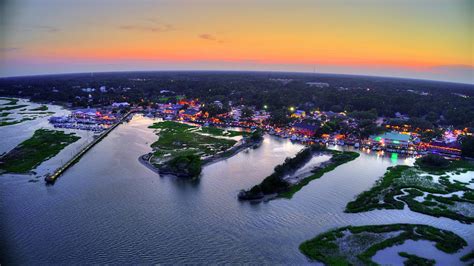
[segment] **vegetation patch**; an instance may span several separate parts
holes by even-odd
[[[237,141],[225,138],[228,134],[237,135],[236,133],[227,133],[230,132],[220,129],[211,129],[199,130],[196,126],[170,121],[166,121],[153,124],[150,128],[158,129],[159,139],[151,145],[154,150],[151,163],[163,173],[171,173],[178,176],[195,177],[201,173],[202,158],[212,156],[224,152],[233,146]],[[214,136],[206,135],[210,134]]]
[[[259,184],[246,191],[242,190],[239,194],[239,199],[244,200],[262,199],[266,195],[277,194],[279,197],[290,198],[303,187],[313,180],[321,177],[325,173],[331,171],[342,164],[357,158],[359,154],[355,152],[344,152],[329,150],[321,145],[317,144],[307,147],[301,151],[292,158],[287,158],[284,163],[276,166],[273,173],[267,177]],[[322,166],[317,168],[312,171],[313,174],[301,180],[295,184],[291,184],[283,179],[284,176],[295,171],[303,166],[312,158],[314,154],[321,152],[329,152],[333,154],[330,161]]]
[[[4,126],[8,126],[21,123],[27,121],[33,120],[36,118],[32,117],[26,117],[19,120],[9,121],[12,119],[6,119],[0,120],[0,127]]]
[[[48,110],[48,106],[44,105],[41,106],[36,108],[29,109],[29,111],[46,111]]]
[[[288,191],[286,191],[280,194],[280,197],[291,199],[293,195],[310,182],[315,179],[317,179],[324,175],[324,174],[333,170],[338,166],[353,160],[357,158],[360,154],[356,152],[345,151],[343,152],[331,150],[332,156],[329,163],[323,167],[320,167],[312,171],[313,173],[312,175],[291,186]]]
[[[429,154],[427,155],[422,157],[417,160],[416,159],[416,164],[421,168],[424,170],[443,170],[447,169],[450,165],[450,161],[441,156],[434,154]]]
[[[471,251],[460,258],[461,261],[465,262],[469,261],[474,260],[474,250]]]
[[[44,161],[55,156],[57,154],[65,147],[81,138],[73,133],[68,134],[61,131],[42,129],[36,130],[31,138],[21,143],[12,150],[4,155],[0,159],[0,169],[1,169],[7,172],[16,173],[25,173],[32,170]]]
[[[0,110],[1,112],[6,111],[17,109],[23,108],[29,106],[27,105],[16,105],[12,106],[0,107]]]
[[[434,242],[437,249],[443,252],[452,254],[458,251],[468,244],[465,240],[452,232],[435,228],[427,225],[405,224],[391,224],[389,225],[377,225],[353,227],[351,226],[339,228],[319,235],[312,239],[304,242],[300,246],[300,251],[312,260],[318,261],[330,265],[377,265],[371,258],[379,251],[397,245],[401,245],[407,240],[425,240]],[[411,262],[417,258],[411,257]]]
[[[417,256],[413,254],[409,254],[405,252],[399,252],[398,254],[402,257],[406,258],[405,262],[404,260],[404,265],[407,266],[431,266],[435,265],[436,261],[432,259],[429,259]]]
[[[12,98],[2,98],[4,97],[0,98],[0,100],[8,101],[9,102],[5,103],[1,105],[16,105],[19,100],[20,99]]]
[[[245,134],[246,134],[246,132],[240,131],[235,131],[227,130],[219,128],[213,127],[201,127],[200,130],[200,132],[207,134],[209,134],[215,136],[219,136],[219,137],[223,136],[230,137],[241,136]]]
[[[377,181],[371,189],[360,194],[355,200],[348,203],[345,212],[355,213],[377,209],[403,209],[405,203],[413,211],[437,217],[445,217],[457,220],[466,223],[470,223],[474,222],[473,212],[468,210],[474,208],[473,190],[469,188],[467,183],[463,183],[455,180],[451,182],[447,173],[452,172],[474,171],[474,164],[467,161],[457,161],[451,162],[447,165],[443,164],[442,169],[433,170],[431,166],[429,172],[425,172],[427,168],[421,168],[419,158],[415,167],[401,166],[389,167],[383,177]],[[442,195],[459,191],[463,191],[463,197],[455,195],[448,197]],[[436,183],[429,174],[443,174]],[[420,196],[422,200],[418,200]]]
[[[55,113],[53,112],[42,111],[38,112],[32,112],[29,111],[25,112],[18,112],[18,114],[27,115],[51,115]]]

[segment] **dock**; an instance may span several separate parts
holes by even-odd
[[[131,111],[130,111],[124,115],[120,120],[105,131],[99,136],[86,146],[77,153],[74,157],[67,161],[64,165],[59,168],[52,174],[46,177],[45,178],[46,183],[49,184],[54,184],[59,177],[60,176],[68,169],[80,160],[80,158],[86,154],[89,150],[97,144],[104,138],[114,129],[117,127],[131,115],[135,112]]]

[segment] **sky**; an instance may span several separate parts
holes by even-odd
[[[59,73],[111,71],[168,70],[232,70],[287,71],[370,75],[403,77],[474,83],[474,0],[310,0],[162,0],[0,0],[0,76],[12,76]]]

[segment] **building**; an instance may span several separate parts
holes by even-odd
[[[451,142],[439,141],[435,140],[430,142],[427,146],[427,150],[431,153],[442,154],[457,155],[461,155],[461,145],[457,142],[455,141]]]
[[[96,110],[98,109],[92,108],[88,108],[84,109],[78,109],[74,111],[73,111],[72,115],[75,117],[86,118],[95,118],[95,117],[100,115],[100,113]]]
[[[396,148],[407,148],[410,142],[410,135],[406,134],[402,134],[397,132],[385,132],[384,134],[378,135],[374,135],[370,136],[370,140],[374,143],[378,143],[384,146]]]
[[[401,112],[396,112],[395,115],[396,118],[399,119],[404,120],[402,121],[407,121],[409,120],[409,116],[404,114],[399,113]]]
[[[306,84],[312,87],[322,88],[329,87],[329,83],[319,82],[306,82]]]
[[[306,112],[302,110],[296,110],[292,115],[291,113],[291,117],[296,118],[304,118],[306,116]]]
[[[270,114],[263,110],[261,111],[255,111],[254,115],[252,116],[252,120],[257,123],[263,123],[263,121],[265,121],[270,118]]]
[[[112,107],[128,107],[131,105],[127,102],[114,102],[113,104],[112,102]]]
[[[184,119],[187,120],[194,120],[202,113],[199,110],[195,109],[186,109],[188,110],[180,111],[180,112],[179,116]]]
[[[311,136],[315,135],[316,132],[319,127],[319,125],[315,123],[301,122],[296,122],[291,128],[291,132],[297,134],[299,134],[307,136]]]

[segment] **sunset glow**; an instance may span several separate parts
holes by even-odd
[[[308,1],[133,1],[62,1],[56,0],[40,1],[8,1],[2,7],[4,15],[1,21],[0,76],[55,73],[123,70],[256,70],[320,72],[397,76],[466,82],[473,83],[473,5],[471,1]]]

